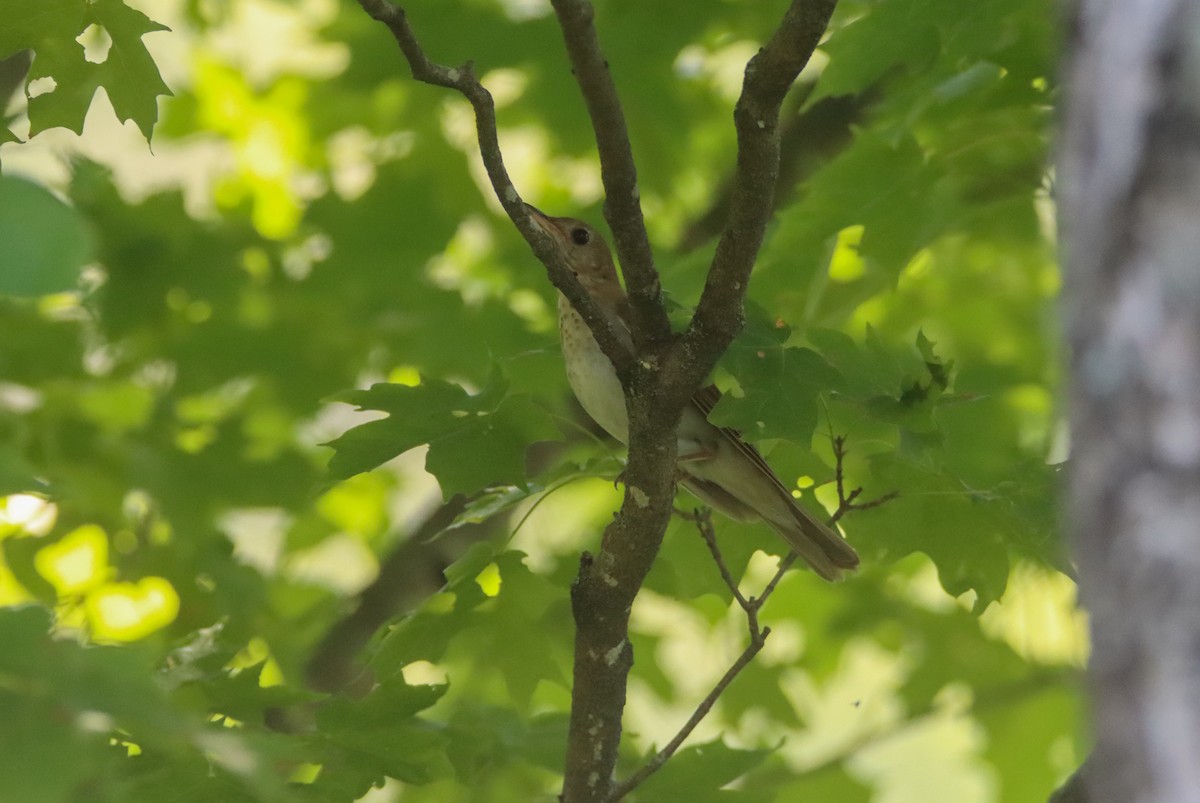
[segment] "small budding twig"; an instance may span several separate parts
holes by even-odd
[[[689,512],[676,510],[681,518],[693,522],[705,542],[725,584],[733,598],[746,614],[749,634],[749,643],[672,739],[642,767],[627,779],[617,784],[608,802],[614,803],[631,792],[665,764],[712,709],[725,690],[762,649],[772,629],[760,625],[758,615],[787,571],[799,557],[794,551],[783,558],[775,574],[757,597],[743,595],[719,548],[709,508],[702,508]],[[861,486],[846,493],[843,464],[847,452],[844,435],[833,438],[835,462],[835,480],[839,502],[828,523],[832,526],[848,513],[877,507],[897,497],[899,492],[892,491],[868,502],[856,502],[863,492]]]

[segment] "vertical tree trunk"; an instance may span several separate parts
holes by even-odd
[[[1067,324],[1071,349],[1072,452],[1070,521],[1083,601],[1092,616],[1093,655],[1090,669],[1097,743],[1086,777],[1089,801],[1200,801],[1200,10],[1191,0],[1077,0],[1070,19],[1065,130],[1060,149],[1066,265]]]

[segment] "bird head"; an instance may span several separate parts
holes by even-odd
[[[537,227],[552,238],[567,264],[584,288],[590,292],[619,289],[620,285],[610,251],[602,236],[589,224],[573,218],[548,216],[533,206],[525,204]]]

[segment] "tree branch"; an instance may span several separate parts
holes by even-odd
[[[625,385],[630,437],[623,506],[604,533],[597,557],[584,553],[572,592],[572,610],[576,625],[571,714],[562,797],[563,803],[603,803],[612,797],[628,674],[634,660],[627,632],[630,610],[657,553],[673,508],[676,430],[683,407],[739,329],[745,287],[769,217],[779,159],[778,117],[782,100],[822,34],[835,0],[795,0],[774,36],[747,67],[743,96],[735,112],[740,147],[734,182],[733,211],[712,268],[702,305],[684,341],[670,338],[638,198],[636,173],[621,108],[592,24],[592,7],[584,0],[553,0],[569,53],[595,128],[607,198],[605,208],[633,300],[633,336],[640,359],[622,349],[609,325],[528,214],[505,169],[498,144],[494,104],[469,64],[454,69],[430,62],[420,47],[402,11],[385,0],[358,0],[363,9],[390,28],[418,80],[458,90],[474,107],[481,154],[493,188],[507,213],[545,265],[551,279],[584,318]],[[731,321],[715,322],[714,317],[733,313]]]
[[[360,6],[373,18],[389,28],[404,55],[416,81],[454,90],[461,94],[473,107],[480,153],[494,193],[507,214],[545,267],[552,284],[566,296],[588,325],[600,346],[622,375],[629,371],[633,363],[633,357],[613,330],[612,324],[578,282],[549,237],[537,227],[507,172],[500,147],[494,101],[490,93],[476,78],[473,63],[469,61],[457,68],[439,64],[428,58],[408,21],[405,11],[387,0],[358,0]]]
[[[572,596],[577,631],[571,717],[562,801],[566,803],[603,803],[611,798],[628,674],[633,658],[628,639],[628,613],[658,550],[672,510],[677,425],[683,408],[739,329],[741,323],[722,329],[695,325],[705,321],[699,310],[686,340],[672,340],[661,365],[639,358],[626,389],[630,431],[625,499],[615,522],[605,532],[597,560],[585,555]],[[737,245],[718,249],[705,294],[733,300],[725,307],[710,305],[710,315],[734,311],[739,322],[745,288],[770,212],[779,158],[778,119],[782,100],[823,32],[836,0],[794,0],[776,34],[748,65],[742,99],[735,114],[739,135],[738,171],[734,183],[734,209],[723,240]],[[590,5],[583,0],[553,0],[592,116],[603,155],[615,161],[604,164],[608,203],[637,205],[635,176],[622,117],[614,135],[603,123],[621,111],[592,28]],[[745,274],[731,279],[728,264],[735,255]],[[635,342],[654,345],[652,333],[634,331]],[[640,211],[629,210],[627,223],[640,225]],[[743,195],[753,198],[742,210]],[[747,239],[747,229],[758,233]]]
[[[701,299],[683,340],[683,363],[679,368],[681,375],[698,386],[744,324],[743,302],[752,268],[756,260],[772,210],[778,176],[780,147],[779,116],[784,98],[823,35],[837,0],[793,0],[774,35],[747,65],[741,94],[734,113],[738,144],[737,165],[732,184],[730,212],[711,265]]]
[[[868,108],[877,100],[878,90],[872,89],[858,95],[823,98],[810,107],[804,107],[804,96],[812,91],[805,85],[803,95],[799,85],[792,92],[799,95],[788,100],[787,105],[794,107],[780,126],[780,165],[772,212],[777,211],[795,199],[797,187],[851,143],[854,126],[862,121]],[[689,252],[719,236],[731,210],[732,176],[727,176],[710,198],[708,207],[685,226],[676,247],[681,251]]]
[[[564,43],[591,120],[598,150],[605,193],[604,213],[614,236],[614,245],[625,279],[634,319],[633,336],[640,352],[644,343],[661,343],[670,339],[670,327],[661,299],[661,287],[641,209],[636,167],[624,115],[608,63],[602,52],[594,24],[594,8],[588,0],[551,0],[563,34]]]

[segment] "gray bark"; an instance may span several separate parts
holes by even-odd
[[[1072,473],[1068,514],[1083,603],[1091,613],[1093,648],[1090,670],[1096,744],[1086,775],[1088,801],[1200,801],[1200,6],[1187,0],[1080,0],[1072,10],[1068,31],[1067,100],[1060,166],[1066,263],[1065,295],[1071,360]]]

